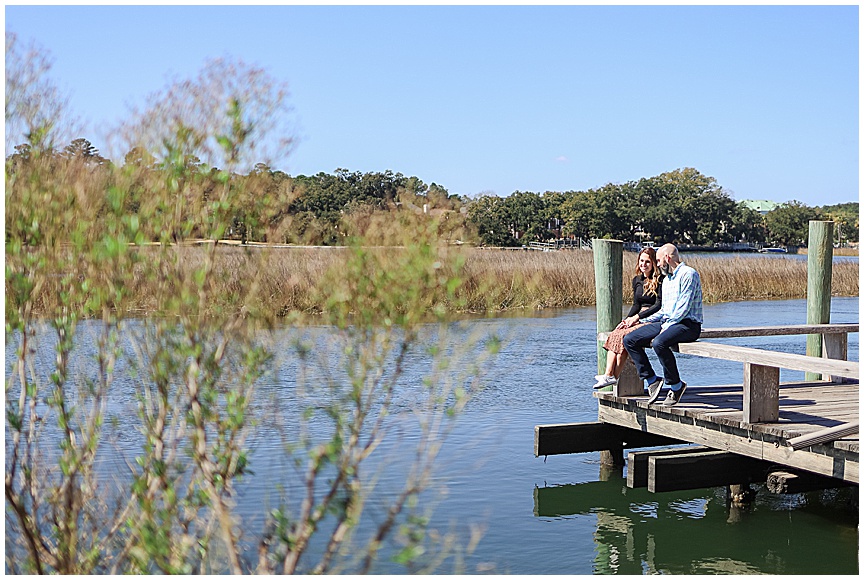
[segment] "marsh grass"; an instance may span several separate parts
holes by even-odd
[[[595,303],[592,252],[582,251],[536,252],[449,247],[442,253],[461,255],[464,260],[461,285],[455,292],[456,300],[441,295],[440,302],[452,312],[491,313],[522,309],[568,308],[590,306]],[[338,274],[349,258],[350,249],[346,247],[249,247],[220,245],[215,253],[213,302],[204,309],[253,309],[274,320],[295,312],[312,314],[323,313],[331,289],[327,272]],[[684,260],[699,271],[703,285],[703,298],[706,303],[752,300],[796,299],[806,297],[807,261],[795,258],[751,256],[706,257],[681,255]],[[134,315],[158,314],[160,310],[157,287],[141,276],[132,287],[128,310]],[[836,296],[857,296],[859,292],[858,263],[838,262],[833,265],[832,294]],[[206,257],[207,245],[181,247],[182,266],[193,271]],[[633,275],[634,254],[627,252],[624,257],[623,298],[625,304],[633,300],[629,282]],[[395,266],[401,249],[397,247],[368,249],[386,267]],[[41,308],[49,307],[52,293],[47,291],[38,303]],[[258,291],[251,295],[246,289],[253,278],[258,285]],[[138,250],[144,253],[156,251],[145,247]]]
[[[836,247],[832,250],[835,256],[859,256],[859,247],[845,246],[847,247]],[[808,252],[806,247],[798,249],[798,253],[806,255]]]

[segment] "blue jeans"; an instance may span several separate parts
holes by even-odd
[[[672,325],[661,333],[661,322],[643,324],[623,337],[623,343],[624,347],[635,364],[640,379],[646,380],[656,376],[646,353],[645,348],[653,343],[653,348],[659,359],[662,367],[665,384],[676,384],[680,382],[680,378],[673,350],[677,350],[677,344],[684,342],[695,342],[701,334],[701,324],[690,319],[686,319],[678,323]]]

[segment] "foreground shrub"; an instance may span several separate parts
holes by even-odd
[[[434,570],[460,542],[428,529],[429,515],[422,501],[430,484],[436,457],[454,421],[478,387],[477,376],[485,356],[498,348],[496,337],[473,337],[448,322],[448,312],[461,309],[463,257],[438,242],[438,225],[401,234],[403,248],[395,254],[369,251],[361,239],[343,251],[340,261],[307,265],[316,282],[303,288],[302,299],[273,308],[273,254],[265,249],[224,253],[216,241],[223,238],[247,193],[231,178],[281,107],[284,92],[261,71],[239,63],[216,61],[197,78],[171,85],[124,129],[123,137],[149,151],[138,161],[158,166],[142,175],[131,162],[120,170],[89,155],[56,156],[49,143],[54,120],[32,114],[27,153],[6,162],[6,567],[11,573],[223,573],[368,572],[377,570],[382,552],[410,571]],[[276,501],[249,520],[236,510],[237,495],[259,470],[250,440],[275,438],[293,470],[277,483]],[[383,454],[397,429],[409,429],[415,450],[393,486],[377,493]],[[420,384],[405,379],[405,358],[418,352],[427,369]],[[288,287],[307,277],[292,265],[275,274]],[[304,310],[326,311],[326,332],[310,324]],[[219,160],[205,185],[195,164],[202,159]],[[363,515],[373,495],[386,516],[373,520]],[[262,385],[284,385],[280,399],[261,399]],[[472,364],[457,364],[463,354]]]

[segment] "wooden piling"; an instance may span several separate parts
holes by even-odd
[[[613,331],[621,320],[622,314],[623,291],[622,287],[623,273],[623,242],[619,240],[599,239],[592,240],[595,280],[595,294],[597,333]],[[600,458],[601,464],[619,466],[624,464],[624,456],[621,447],[602,451]],[[603,342],[597,339],[597,373],[602,375],[605,371],[607,362],[607,352],[603,347]]]
[[[807,324],[822,324],[830,322],[831,286],[833,255],[833,235],[834,225],[833,221],[821,221],[811,220],[809,224],[808,255],[807,262]],[[821,357],[823,353],[823,340],[820,334],[807,335],[806,355],[810,356]],[[807,372],[804,378],[809,381],[818,380],[822,378],[821,374]]]
[[[597,333],[613,331],[621,320],[623,295],[622,285],[623,267],[623,242],[619,240],[598,239],[592,241],[594,263]],[[606,351],[603,347],[603,343],[598,339],[597,344],[598,374],[604,373],[606,368]]]

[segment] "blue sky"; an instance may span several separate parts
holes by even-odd
[[[44,47],[53,57],[52,78],[70,94],[71,109],[91,126],[82,135],[103,149],[101,132],[166,84],[170,76],[193,77],[210,57],[231,56],[262,67],[289,84],[297,145],[291,155],[272,164],[291,175],[332,172],[339,167],[362,172],[391,170],[465,194],[582,190],[651,176],[689,166],[715,178],[736,199],[798,200],[812,206],[858,200],[859,71],[858,6],[438,6],[5,6],[6,31]]]

